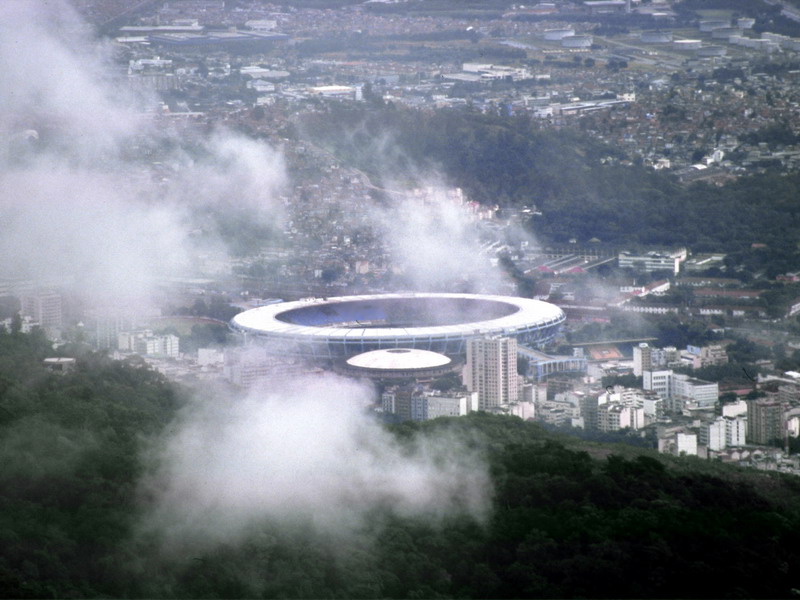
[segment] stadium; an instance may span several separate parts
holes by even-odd
[[[409,348],[433,351],[452,357],[462,357],[466,351],[465,341],[471,337],[493,335],[513,336],[523,345],[538,346],[552,339],[565,319],[564,313],[556,306],[545,302],[517,297],[450,293],[385,294],[314,299],[267,305],[242,312],[231,319],[230,328],[247,339],[261,342],[281,355],[298,356],[319,360],[341,360],[369,351],[392,348]]]

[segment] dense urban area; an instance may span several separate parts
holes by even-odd
[[[8,190],[19,190],[20,173],[62,173],[85,160],[107,175],[96,204],[62,205],[40,239],[22,229],[12,244],[46,247],[11,255],[0,274],[0,476],[0,596],[17,597],[796,597],[800,588],[800,161],[800,2],[777,0],[557,0],[524,4],[491,0],[286,0],[73,0],[76,28],[104,49],[102,89],[114,90],[135,124],[120,135],[113,114],[90,114],[68,131],[58,110],[2,115]],[[419,350],[378,350],[347,360],[258,343],[234,319],[244,311],[323,304],[338,297],[415,296],[444,292],[478,298],[515,297],[555,304],[564,322],[536,345],[511,336],[475,336],[450,357]],[[384,441],[391,449],[373,459],[401,472],[408,457],[438,456],[439,503],[411,498],[362,472],[350,491],[329,487],[329,477],[351,482],[345,466],[324,456],[339,453],[351,465]],[[174,229],[154,221],[104,220],[103,195],[118,188],[153,191],[147,210],[161,202],[187,232],[181,269],[171,268]],[[87,217],[163,265],[139,279],[135,264],[88,226],[86,254],[70,254],[59,230],[84,227],[72,211]],[[275,472],[246,456],[285,453],[235,423],[274,420],[288,446],[316,465]],[[207,497],[176,472],[190,464],[209,467],[198,479],[241,498]],[[227,476],[233,471],[249,481],[307,477],[295,494],[272,482],[265,497]],[[338,405],[360,394],[358,418],[300,400],[324,389]],[[73,150],[73,139],[101,129],[122,142],[113,149]],[[293,408],[243,409],[257,396],[297,398]],[[27,62],[32,78],[58,79],[64,63]],[[320,455],[290,430],[301,420],[320,436]],[[326,525],[342,504],[357,536]],[[217,466],[216,439],[236,433],[253,444],[231,443]],[[125,282],[84,270],[101,256]],[[485,481],[462,475],[468,464],[487,463]],[[64,252],[70,259],[42,268],[39,259]],[[359,429],[351,438],[329,438],[329,429]],[[3,213],[13,229],[26,209]],[[437,449],[441,439],[460,440],[448,451]],[[376,495],[363,514],[350,507]],[[175,508],[196,495],[199,509]],[[98,178],[69,179],[78,190]],[[284,505],[300,506],[300,518],[283,511]],[[88,51],[75,61],[96,64]]]

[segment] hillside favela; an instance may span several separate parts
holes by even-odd
[[[7,0],[0,4],[0,578],[1,598],[796,598],[800,596],[800,0],[371,0]]]

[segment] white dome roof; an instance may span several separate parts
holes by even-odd
[[[421,349],[403,348],[393,348],[370,351],[354,356],[347,361],[348,366],[376,370],[403,370],[426,369],[441,367],[451,364],[451,359],[444,355],[436,352]]]

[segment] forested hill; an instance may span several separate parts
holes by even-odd
[[[405,181],[438,172],[451,184],[464,188],[471,198],[488,205],[517,206],[534,204],[544,213],[532,225],[540,238],[561,243],[575,237],[581,243],[595,237],[608,244],[686,244],[699,251],[737,251],[759,242],[784,249],[794,262],[800,263],[795,251],[796,233],[800,228],[800,176],[774,173],[743,177],[722,187],[698,183],[684,188],[669,174],[642,167],[621,165],[618,160],[626,158],[620,150],[601,143],[579,131],[542,129],[531,118],[495,116],[460,110],[445,110],[429,113],[401,108],[333,106],[327,111],[308,115],[298,131],[379,180]]]
[[[60,374],[47,371],[41,362],[54,351],[40,330],[31,335],[7,333],[0,327],[0,598],[56,598],[118,595],[122,565],[115,563],[120,546],[129,536],[139,513],[134,499],[136,483],[142,472],[141,441],[159,432],[172,417],[180,402],[178,393],[163,377],[143,365],[113,361],[103,355],[85,355],[74,373]]]
[[[113,362],[95,355],[85,356],[75,374],[52,375],[39,366],[48,349],[42,338],[0,332],[0,596],[18,598],[67,597],[284,598],[493,598],[791,597],[800,571],[800,479],[689,459],[670,459],[633,448],[593,445],[548,433],[533,423],[488,414],[399,426],[393,430],[399,441],[450,433],[486,447],[494,490],[492,511],[485,524],[455,515],[436,526],[423,519],[375,513],[369,540],[358,536],[344,543],[330,544],[312,528],[265,522],[244,541],[201,549],[159,566],[153,542],[130,535],[148,500],[134,493],[144,465],[141,452],[150,436],[168,424],[182,402],[180,394],[158,375],[141,365]]]

